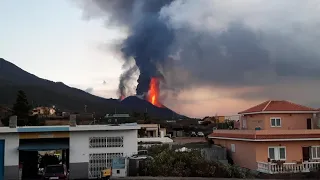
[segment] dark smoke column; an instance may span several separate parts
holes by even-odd
[[[140,75],[138,81],[138,85],[136,91],[138,95],[142,94],[148,91],[151,77],[162,77],[162,74],[158,70],[157,65],[163,64],[163,61],[167,60],[168,54],[168,49],[174,38],[173,33],[166,25],[163,21],[160,20],[157,13],[151,15],[147,15],[132,29],[133,31],[131,35],[123,42],[123,46],[122,50],[123,54],[127,57],[134,57],[136,64],[140,71]],[[120,79],[121,82],[126,79]]]
[[[169,48],[172,43],[174,39],[174,34],[172,30],[166,25],[166,21],[161,19],[159,16],[159,12],[162,7],[172,2],[172,0],[162,0],[158,1],[148,0],[140,0],[135,3],[143,3],[141,10],[141,14],[139,14],[138,19],[133,20],[137,23],[132,24],[131,29],[131,33],[128,37],[122,44],[122,48],[121,50],[126,60],[129,60],[130,56],[134,58],[137,66],[140,71],[140,74],[138,80],[138,85],[136,90],[136,94],[141,95],[148,92],[150,81],[152,77],[163,77],[158,68],[159,65],[164,64],[163,62],[168,58]],[[127,88],[127,79],[133,74],[127,71],[120,77],[119,92],[125,92],[125,90],[120,88]],[[125,94],[121,94],[119,95],[126,96]],[[124,62],[127,63],[128,61]]]
[[[130,80],[138,68],[140,72],[136,94],[140,95],[148,91],[150,81],[152,77],[163,77],[159,70],[159,66],[163,65],[168,56],[170,47],[174,39],[174,31],[167,27],[165,19],[160,18],[159,14],[162,8],[173,2],[175,0],[91,0],[89,1],[84,1],[86,9],[91,16],[98,17],[105,16],[108,26],[126,27],[129,31],[129,35],[124,41],[120,43],[121,47],[120,49],[125,59],[124,65],[130,65],[124,67],[130,67],[131,64],[130,59],[134,58],[136,66],[125,71],[120,77],[119,87],[118,92],[120,97],[126,97],[130,86]],[[93,8],[93,10],[85,4],[89,4],[94,3],[93,5],[98,7],[98,10]],[[99,11],[103,11],[103,13],[97,12]],[[115,46],[119,47],[119,43]]]

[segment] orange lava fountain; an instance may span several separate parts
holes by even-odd
[[[153,105],[158,107],[162,107],[162,105],[159,100],[160,91],[159,84],[159,79],[154,77],[152,77],[150,82],[148,94],[148,101],[153,104]]]
[[[125,97],[124,95],[123,95],[121,95],[119,99],[120,99],[121,102]]]

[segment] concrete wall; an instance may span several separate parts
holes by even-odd
[[[138,151],[137,134],[137,130],[119,130],[115,131],[100,131],[74,132],[70,131],[70,178],[88,178],[88,172],[89,154],[96,153],[122,153],[125,155],[130,155]],[[114,137],[123,136],[123,147],[107,148],[89,148],[89,137],[105,137]]]
[[[18,148],[19,144],[19,135],[16,133],[1,133],[0,135],[0,139],[5,140],[5,146],[4,169],[4,179],[7,180],[14,180],[18,179],[18,174],[19,154]]]
[[[208,148],[200,148],[200,150],[202,154],[205,158],[206,160],[211,161],[223,161],[227,160],[227,152],[226,148],[225,148],[218,146],[213,145],[212,147]]]

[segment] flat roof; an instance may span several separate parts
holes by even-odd
[[[84,125],[70,126],[66,125],[58,126],[26,126],[13,128],[7,127],[0,127],[0,133],[12,133],[19,132],[17,133],[28,132],[63,132],[82,131],[104,131],[123,130],[137,130],[141,128],[137,123],[126,123],[128,124],[110,125]]]

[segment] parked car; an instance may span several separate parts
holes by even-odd
[[[197,136],[196,132],[192,132],[191,135],[191,137],[196,137]]]
[[[63,164],[59,164],[57,165],[49,165],[45,167],[43,172],[42,179],[43,180],[68,180],[69,178],[69,173],[65,165]]]
[[[200,137],[204,137],[205,136],[203,132],[198,132],[197,136],[198,135]]]

